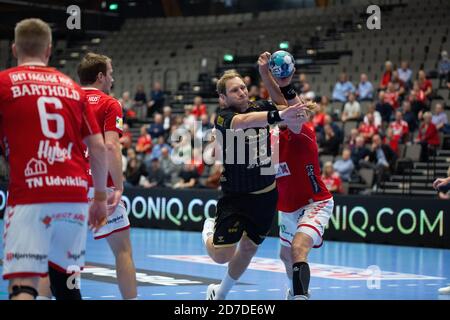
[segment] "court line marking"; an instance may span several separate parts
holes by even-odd
[[[190,292],[178,292],[175,294],[180,295],[184,295],[193,294]]]
[[[99,296],[102,298],[115,298],[115,296],[113,295],[107,295],[103,296]]]

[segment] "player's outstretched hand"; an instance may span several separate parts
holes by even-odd
[[[266,51],[259,56],[258,61],[259,72],[262,76],[267,75],[268,75],[269,71],[269,62],[271,55],[270,53]]]
[[[446,178],[440,178],[436,179],[433,183],[433,188],[437,190],[441,187],[446,185],[450,183],[450,177]]]
[[[92,200],[91,204],[89,208],[89,226],[93,231],[94,232],[98,231],[102,226],[106,224],[107,220],[107,208],[106,203],[107,203],[106,199],[102,201],[93,199],[95,200]]]
[[[300,102],[280,112],[280,116],[283,120],[283,123],[287,125],[290,130],[297,134],[300,133],[301,127],[304,123],[308,121],[307,107],[305,103]]]
[[[112,214],[116,209],[120,202],[124,190],[116,189],[114,191],[108,194],[107,205],[107,214],[108,216]]]

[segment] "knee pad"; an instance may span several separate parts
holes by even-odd
[[[56,300],[82,300],[81,293],[79,289],[75,288],[70,289],[68,284],[73,282],[69,279],[73,274],[64,273],[57,270],[49,266],[49,273],[50,285],[51,291]]]
[[[9,298],[10,300],[14,297],[22,293],[25,293],[31,295],[35,300],[38,295],[38,291],[34,288],[30,286],[23,286],[15,285],[13,286],[12,287],[12,292],[9,294]]]

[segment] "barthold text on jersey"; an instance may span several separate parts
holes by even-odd
[[[76,101],[80,101],[80,94],[74,89],[68,88],[64,86],[52,85],[23,84],[21,85],[17,85],[11,87],[13,98],[16,98],[26,96],[35,96],[33,95],[42,96],[50,96],[61,97],[71,99]]]

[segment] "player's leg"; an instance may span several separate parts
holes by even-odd
[[[45,216],[44,204],[34,205],[20,205],[7,207],[4,215],[4,222],[3,243],[4,247],[3,268],[3,280],[9,280],[9,298],[13,300],[32,300],[36,298],[38,294],[37,290],[38,286],[39,278],[47,275],[47,261],[50,242],[51,230],[51,226]]]
[[[281,248],[280,249],[280,258],[284,265],[286,270],[287,282],[286,299],[289,300],[293,299],[292,274],[292,241],[297,229],[297,222],[303,213],[302,208],[294,212],[288,213],[280,212],[280,220],[279,235]]]
[[[308,255],[310,251],[314,244],[313,238],[309,235],[302,232],[298,232],[294,237],[292,244],[292,283],[293,294],[296,299],[308,299],[308,293],[310,278],[310,270],[308,262]]]
[[[22,277],[24,278],[15,278],[10,280],[8,289],[9,293],[9,300],[33,300],[37,298],[38,292],[37,290],[39,281],[39,277],[26,277],[28,278]]]
[[[51,291],[56,300],[81,300],[80,281],[80,275],[81,269],[84,265],[87,231],[88,209],[88,204],[84,203],[55,203],[52,208],[53,218],[52,244],[49,254],[49,276]]]
[[[44,277],[39,279],[38,291],[39,295],[37,296],[36,300],[51,300],[52,298],[52,293],[50,287],[50,281],[48,276]]]
[[[216,215],[215,219],[210,218],[205,220],[202,233],[202,239],[208,254],[215,263],[223,264],[229,262],[234,255],[239,241],[243,233],[243,225],[240,214],[241,210],[238,204],[238,198],[224,195],[217,203]]]
[[[137,299],[137,290],[136,271],[132,256],[132,251],[130,237],[130,230],[127,229],[119,232],[114,233],[107,237],[107,241],[115,256],[116,268],[117,277],[120,291],[123,299]]]
[[[308,254],[313,247],[319,248],[323,243],[323,238],[324,229],[328,222],[331,216],[334,205],[333,199],[313,203],[304,207],[304,213],[299,219],[296,233],[292,242],[292,259],[293,289],[294,299],[299,300],[305,300],[309,298],[310,268],[308,262]]]

